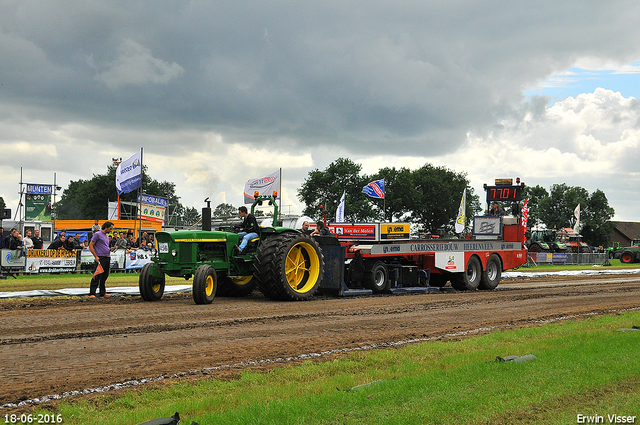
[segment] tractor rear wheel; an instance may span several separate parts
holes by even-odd
[[[621,263],[630,264],[628,263],[633,263],[635,257],[633,253],[626,251],[628,252],[623,252],[620,258]]]
[[[164,272],[161,278],[156,277],[151,275],[150,270],[153,263],[146,263],[143,267],[140,273],[139,280],[139,289],[141,297],[145,301],[156,301],[162,298],[165,286],[165,277]]]
[[[466,272],[455,273],[451,283],[455,290],[470,290],[472,291],[477,289],[480,283],[482,271],[482,267],[480,261],[476,256],[470,257],[466,266]]]
[[[218,286],[216,293],[217,296],[242,297],[250,295],[256,287],[256,280],[252,274],[247,276],[224,277]]]
[[[481,280],[478,288],[482,290],[491,290],[495,289],[498,285],[501,279],[502,263],[498,255],[492,254],[489,258],[485,269],[481,275]]]
[[[207,265],[201,265],[196,270],[193,283],[193,299],[196,304],[210,304],[215,297],[217,288],[217,274],[213,266]]]
[[[305,300],[311,298],[317,291],[323,276],[324,262],[320,247],[314,239],[298,233],[286,233],[269,237],[264,240],[258,248],[255,259],[254,266],[256,270],[255,275],[258,287],[264,295],[272,299],[281,300]]]

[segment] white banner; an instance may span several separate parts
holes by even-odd
[[[466,222],[465,210],[466,204],[466,187],[463,192],[462,200],[461,201],[458,214],[455,225],[455,233],[461,233],[464,231]]]
[[[346,192],[343,192],[343,194],[340,200],[340,202],[336,212],[336,223],[341,223],[345,221],[344,219],[345,205],[345,200]]]
[[[134,269],[140,269],[146,264],[151,262],[152,255],[152,251],[147,251],[139,249],[140,250],[133,251],[127,254],[126,263],[125,267],[127,270]]]
[[[579,233],[580,221],[580,204],[578,204],[574,211],[574,215],[576,219],[576,222],[573,229],[576,233]]]
[[[142,186],[142,149],[118,165],[116,172],[116,188],[119,195],[130,192]]]
[[[248,180],[245,185],[244,192],[244,203],[247,204],[252,203],[255,198],[254,193],[257,191],[260,196],[271,196],[274,190],[280,190],[281,182],[281,170],[276,171],[276,172],[262,178]],[[277,199],[282,195],[278,192]]]

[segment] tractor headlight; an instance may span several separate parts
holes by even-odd
[[[171,251],[171,255],[172,255],[174,259],[177,258],[177,251],[178,250],[174,249]]]

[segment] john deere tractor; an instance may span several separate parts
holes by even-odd
[[[252,215],[257,206],[266,202],[274,207],[274,219],[271,227],[262,227],[258,238],[251,241],[240,255],[233,248],[240,243],[237,233],[228,231],[192,230],[161,231],[156,233],[158,255],[141,270],[139,281],[140,294],[145,301],[156,301],[162,298],[165,285],[165,276],[193,278],[193,298],[196,304],[210,304],[216,295],[241,296],[249,294],[256,288],[269,298],[280,300],[304,300],[314,296],[323,277],[324,261],[319,245],[311,238],[294,229],[277,227],[278,206],[275,192],[273,196],[257,196],[251,207]]]

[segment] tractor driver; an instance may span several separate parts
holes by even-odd
[[[240,244],[237,248],[239,253],[242,253],[249,241],[259,236],[259,226],[256,219],[254,215],[248,212],[246,206],[240,206],[238,210],[240,217],[242,217],[244,221],[240,227],[242,230],[238,235],[242,240]]]

